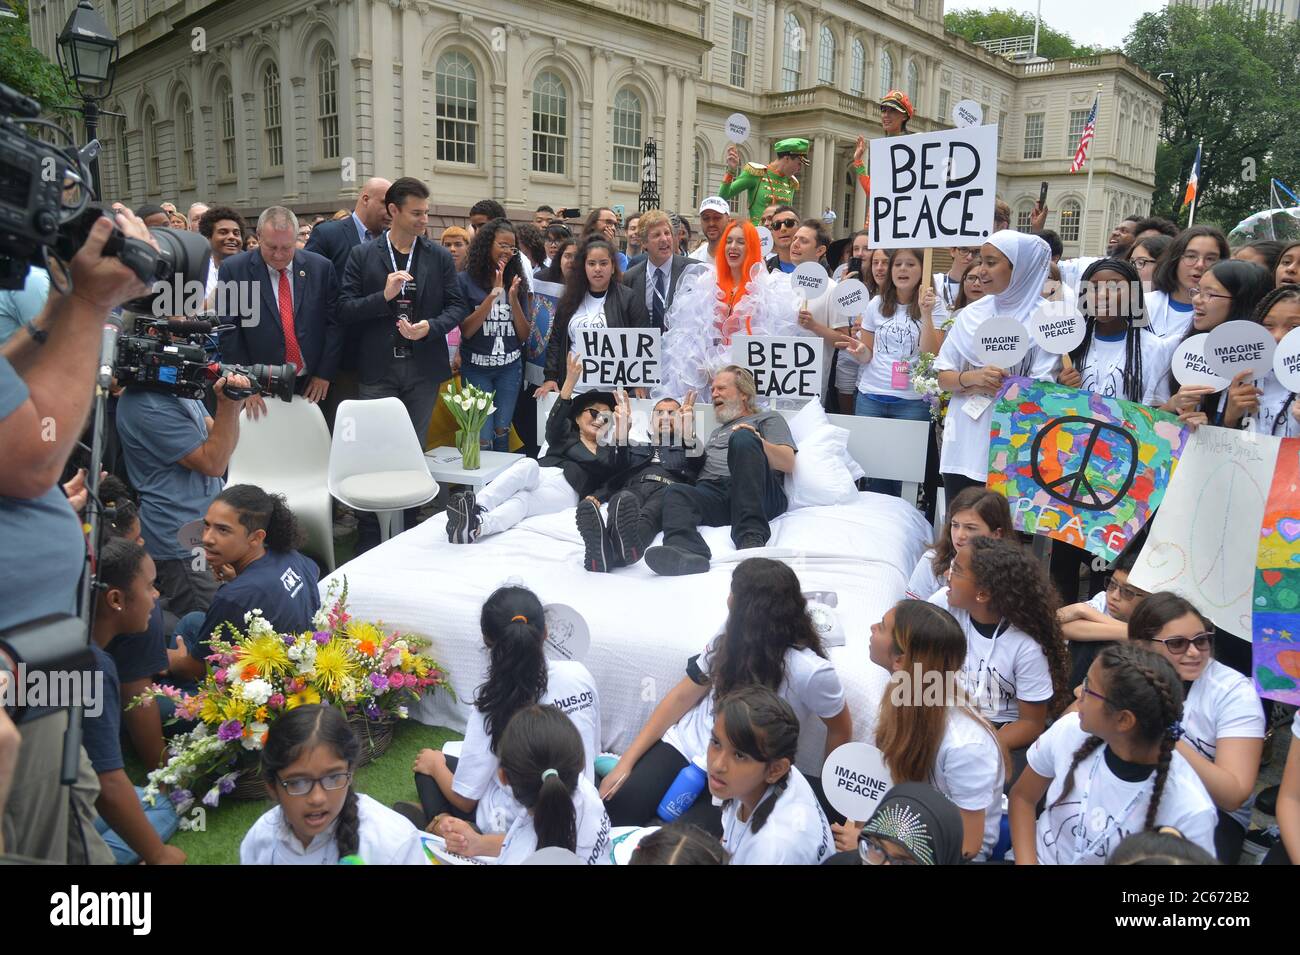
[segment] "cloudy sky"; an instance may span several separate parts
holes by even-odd
[[[1109,47],[1120,46],[1141,14],[1157,11],[1167,5],[1165,0],[1048,0],[1041,0],[1043,21],[1056,30],[1069,34],[1078,43],[1088,45],[1098,44]],[[945,10],[952,11],[969,9],[1010,8],[1021,10],[1032,15],[1039,7],[1038,0],[945,0]]]

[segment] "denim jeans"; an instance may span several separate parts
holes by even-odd
[[[479,366],[472,363],[468,354],[462,354],[461,374],[465,382],[488,392],[494,392],[495,411],[485,423],[480,436],[481,449],[505,452],[509,450],[509,431],[519,393],[523,384],[523,358],[506,366],[494,367]]]
[[[929,404],[924,399],[891,401],[881,401],[868,394],[858,392],[856,396],[855,415],[862,416],[921,421],[928,421],[930,417]],[[867,482],[867,490],[893,496],[900,496],[902,491],[901,482],[871,478]]]
[[[157,796],[155,805],[151,806],[143,801],[144,791],[142,787],[135,787],[135,792],[147,819],[164,844],[176,833],[179,826],[179,820],[170,800],[164,795]],[[136,852],[127,844],[123,838],[115,833],[101,817],[95,817],[95,828],[113,853],[115,862],[119,865],[135,865],[141,860]]]

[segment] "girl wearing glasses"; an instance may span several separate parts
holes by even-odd
[[[1265,375],[1251,378],[1249,372],[1237,376],[1219,402],[1223,409],[1222,426],[1232,428],[1248,428],[1257,433],[1286,437],[1300,437],[1300,422],[1296,416],[1295,395],[1279,382],[1270,367]],[[1276,288],[1261,300],[1253,318],[1268,329],[1278,345],[1289,332],[1300,326],[1300,285],[1288,284]]]
[[[1213,851],[1217,814],[1208,792],[1184,756],[1174,748],[1182,731],[1183,692],[1179,676],[1165,659],[1130,642],[1108,646],[1093,663],[1084,682],[1078,708],[1059,720],[1028,749],[1028,765],[1010,792],[1010,825],[1016,864],[1103,865],[1120,842],[1131,833],[1169,825],[1207,852]],[[1046,796],[1046,807],[1035,822],[1036,805]]]
[[[857,848],[837,853],[825,865],[881,865],[904,866],[927,865],[956,865],[962,863],[962,817],[955,804],[932,786],[924,783],[899,783],[887,792],[860,833]]]
[[[923,554],[909,580],[906,596],[913,599],[927,600],[948,585],[948,574],[955,555],[977,537],[1011,538],[1013,525],[1006,497],[984,488],[972,487],[961,492],[949,505],[948,518],[935,544]]]
[[[1097,654],[1106,644],[1128,639],[1128,623],[1134,610],[1148,595],[1143,591],[1129,584],[1129,576],[1141,547],[1130,547],[1115,560],[1107,587],[1087,601],[1064,606],[1058,612],[1058,621],[1067,644],[1071,662],[1070,687],[1078,686]]]
[[[928,783],[952,801],[960,812],[960,829],[955,841],[959,859],[984,859],[997,841],[1002,815],[1002,793],[1006,763],[997,735],[961,689],[961,673],[967,654],[965,635],[952,615],[932,604],[906,599],[887,612],[881,622],[871,627],[870,659],[892,675],[883,693],[874,739],[895,784]],[[833,827],[837,846],[842,852],[858,847],[859,825],[850,821]]]
[[[270,797],[277,804],[253,824],[240,845],[240,860],[243,865],[300,864],[332,865],[352,855],[369,864],[424,864],[425,860],[418,831],[405,818],[366,795],[357,793],[351,781],[360,756],[360,744],[341,712],[331,705],[308,704],[285,713],[269,729],[260,764]]]
[[[1214,626],[1189,602],[1176,594],[1164,592],[1149,596],[1134,612],[1129,623],[1129,638],[1138,645],[1153,650],[1172,664],[1183,684],[1186,695],[1182,723],[1185,732],[1176,747],[1202,781],[1219,811],[1214,845],[1221,863],[1236,864],[1251,817],[1252,794],[1257,779],[1266,728],[1265,713],[1250,679],[1214,659]]]
[[[1159,337],[1182,340],[1190,327],[1193,315],[1192,290],[1199,286],[1201,278],[1216,262],[1230,258],[1230,249],[1222,232],[1213,226],[1194,226],[1179,233],[1156,263],[1152,279],[1152,289],[1145,302],[1150,330]]]
[[[1153,281],[1156,265],[1173,240],[1166,236],[1156,234],[1135,242],[1128,248],[1123,256],[1137,271],[1141,281],[1144,294],[1148,297],[1153,290]]]

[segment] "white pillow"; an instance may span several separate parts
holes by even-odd
[[[805,507],[853,503],[857,499],[858,493],[855,481],[843,463],[849,435],[847,430],[827,424],[802,438],[796,438],[798,449],[793,474],[787,479],[786,486],[789,510]]]
[[[803,442],[809,439],[822,427],[833,427],[824,408],[819,402],[809,400],[788,422],[792,435],[801,453]],[[841,454],[842,462],[855,482],[866,477],[865,472],[849,452],[847,446],[847,431],[846,438]]]

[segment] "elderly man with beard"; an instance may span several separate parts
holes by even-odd
[[[738,550],[764,547],[770,536],[769,521],[785,512],[787,504],[782,475],[794,471],[797,448],[785,419],[775,411],[760,411],[756,405],[756,388],[751,372],[731,364],[714,375],[711,398],[719,424],[705,443],[705,462],[695,485],[675,484],[666,489],[663,510],[664,545],[647,549],[644,560],[656,574],[673,576],[708,572],[711,554],[697,527],[732,525],[731,537]]]

